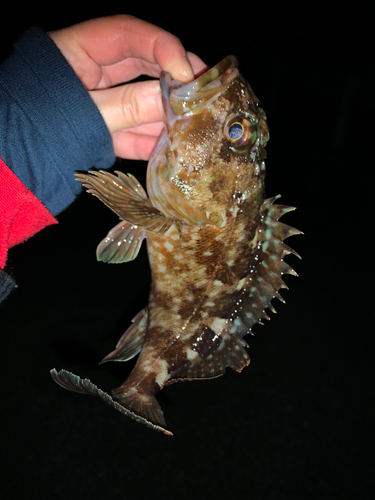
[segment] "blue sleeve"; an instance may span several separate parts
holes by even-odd
[[[15,43],[14,51],[0,66],[0,156],[7,165],[23,183],[48,209],[53,215],[57,215],[73,201],[81,189],[81,183],[74,181],[74,171],[85,171],[91,168],[108,168],[114,163],[115,158],[110,134],[98,110],[73,70],[51,39],[39,28],[31,28]]]

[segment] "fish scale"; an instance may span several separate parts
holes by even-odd
[[[182,84],[167,74],[161,76],[161,85],[166,126],[150,158],[147,173],[147,193],[133,176],[118,172],[114,175],[103,171],[77,174],[77,178],[86,188],[119,216],[121,220],[98,246],[97,253],[98,260],[115,263],[127,262],[135,259],[143,242],[146,238],[152,279],[148,304],[135,318],[114,349],[101,362],[125,361],[139,355],[134,369],[120,386],[107,394],[92,383],[64,370],[51,372],[53,379],[65,389],[96,396],[126,415],[151,428],[169,435],[163,413],[155,396],[165,386],[176,382],[209,379],[223,375],[227,367],[240,372],[250,361],[244,336],[252,332],[253,324],[262,324],[263,319],[270,319],[266,309],[275,312],[272,301],[275,297],[284,301],[278,290],[286,287],[282,274],[297,274],[283,259],[288,254],[299,255],[284,243],[284,239],[301,232],[277,220],[283,215],[295,208],[274,203],[279,197],[264,199],[265,147],[269,137],[266,116],[250,86],[239,72],[237,60],[229,56],[189,84]]]

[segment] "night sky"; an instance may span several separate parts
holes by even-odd
[[[278,314],[263,326],[254,327],[254,337],[249,337],[251,364],[240,375],[230,370],[217,380],[174,384],[157,395],[173,437],[164,436],[130,420],[95,398],[77,395],[59,388],[48,375],[51,368],[64,368],[89,379],[106,391],[121,384],[133,367],[135,362],[97,364],[111,350],[136,313],[146,305],[150,281],[145,245],[135,262],[116,266],[96,262],[95,247],[118,219],[94,197],[84,194],[58,217],[59,225],[50,227],[9,252],[8,268],[20,286],[0,307],[1,397],[0,498],[5,499],[123,500],[174,499],[183,500],[224,499],[279,500],[363,498],[373,482],[372,429],[374,415],[371,342],[374,330],[372,278],[373,249],[370,244],[372,229],[373,115],[375,111],[373,61],[370,52],[371,17],[359,4],[322,2],[304,6],[282,1],[277,6],[233,2],[212,12],[205,4],[186,2],[128,9],[123,2],[106,2],[102,8],[89,3],[76,14],[74,2],[48,5],[37,0],[20,12],[19,5],[9,5],[0,17],[0,53],[3,59],[11,49],[12,43],[29,25],[52,31],[93,17],[126,12],[161,26],[179,36],[187,49],[197,53],[210,67],[232,52],[239,58],[241,71],[253,88],[267,114],[270,128],[266,184],[267,196],[282,194],[281,202],[299,208],[282,220],[306,233],[287,242],[302,255],[302,262],[292,255],[287,259],[301,277],[285,277],[290,290],[282,292],[286,305],[274,300]],[[146,162],[118,160],[114,168],[145,178]]]

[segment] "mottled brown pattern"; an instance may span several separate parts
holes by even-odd
[[[221,337],[216,334],[210,327],[201,325],[201,332],[199,337],[199,341],[197,343],[196,350],[201,358],[207,358],[208,356],[213,354],[220,345],[222,340]]]
[[[220,193],[224,188],[226,184],[226,182],[225,178],[222,178],[218,179],[213,179],[209,185],[208,187],[210,192],[215,196],[216,195]],[[228,149],[226,148],[227,155],[228,157],[230,156],[228,153]]]
[[[93,182],[89,174],[84,176],[85,185],[113,210],[119,213],[118,204],[122,207],[121,216],[128,224],[139,225],[136,218],[141,206],[143,218],[147,219],[147,207],[152,205],[150,216],[155,223],[141,227],[145,232],[126,227],[128,240],[121,251],[123,260],[134,258],[129,234],[146,235],[152,280],[147,313],[147,326],[141,351],[135,367],[125,382],[113,392],[114,397],[125,409],[125,413],[159,430],[165,426],[163,414],[154,396],[158,390],[175,381],[213,378],[223,374],[228,366],[240,372],[250,361],[242,338],[257,321],[268,316],[263,309],[272,308],[271,301],[283,285],[281,274],[292,271],[282,258],[291,251],[282,243],[282,239],[298,232],[276,221],[286,210],[269,200],[264,201],[265,147],[268,140],[268,130],[264,111],[258,105],[258,101],[250,86],[239,73],[236,60],[230,56],[191,84],[185,85],[173,82],[167,74],[162,79],[163,101],[167,117],[167,126],[149,162],[147,177],[149,200],[135,179],[118,172],[119,181],[102,172]],[[126,348],[126,337],[120,348]],[[116,245],[122,241],[116,236]],[[90,387],[92,395],[97,390]]]
[[[263,148],[262,138],[258,137],[257,149],[239,154],[231,148],[224,136],[226,118],[236,113],[242,116],[248,112],[252,120],[257,120],[257,100],[236,69],[227,69],[223,80],[225,84],[216,95],[210,94],[210,106],[205,108],[203,95],[201,105],[193,109],[190,116],[177,120],[169,125],[169,141],[179,168],[169,163],[170,175],[174,183],[181,191],[181,203],[186,195],[190,204],[205,213],[216,225],[197,226],[184,224],[180,227],[172,226],[165,235],[150,233],[148,237],[148,249],[152,274],[149,310],[149,330],[146,334],[145,345],[136,367],[144,365],[145,356],[165,360],[168,366],[163,375],[158,374],[161,386],[169,381],[172,374],[179,372],[179,366],[186,370],[187,360],[191,363],[201,363],[202,353],[215,355],[229,327],[228,318],[239,293],[239,281],[248,274],[248,267],[263,197],[264,172],[255,172],[256,166],[250,158],[250,153],[257,155]],[[169,211],[162,197],[163,188],[161,184],[158,205]],[[161,340],[160,327],[163,331]]]

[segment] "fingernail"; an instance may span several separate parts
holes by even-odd
[[[194,79],[194,76],[190,62],[185,54],[184,56],[169,61],[168,67],[164,69],[171,74],[172,78],[181,81],[185,83],[189,82]]]
[[[194,76],[191,65],[188,59],[186,53],[183,57],[183,69],[181,72],[181,77],[182,75],[181,81],[185,82],[189,82],[194,79]]]

